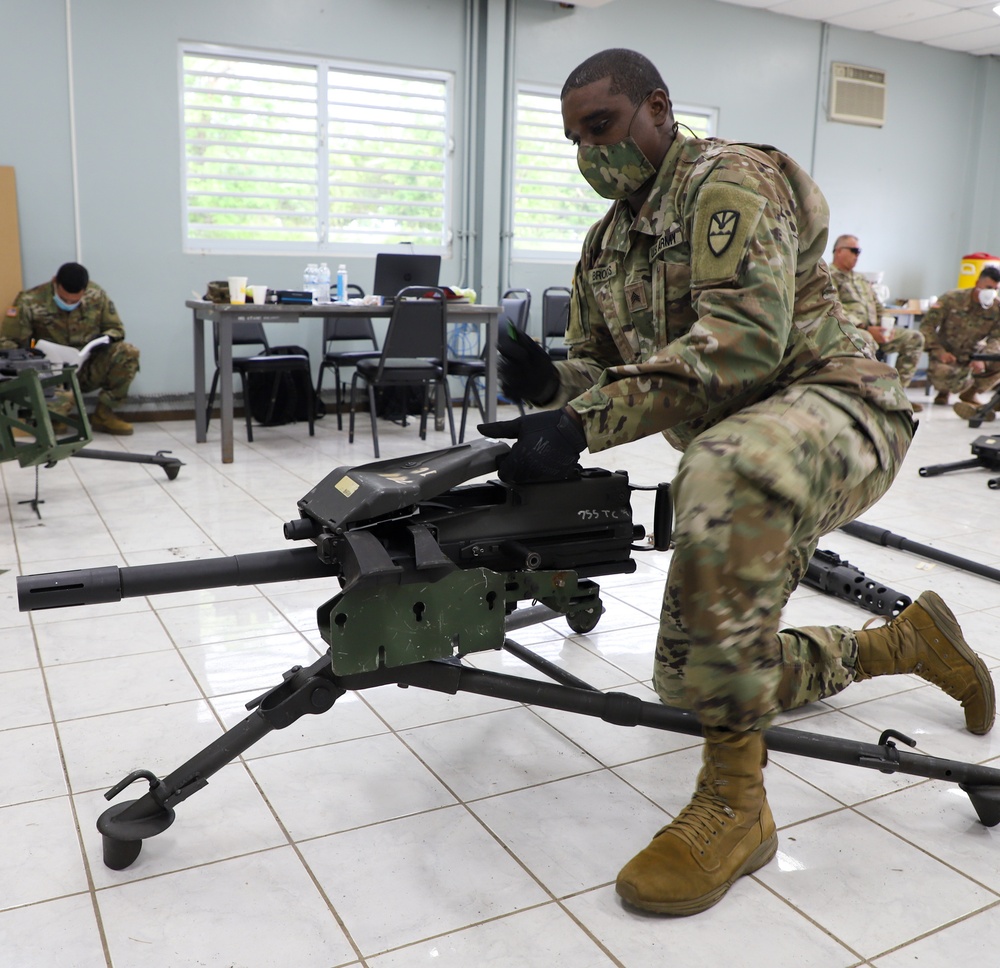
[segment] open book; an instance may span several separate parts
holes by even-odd
[[[33,342],[33,348],[42,352],[46,358],[55,364],[81,366],[96,347],[109,343],[111,338],[107,335],[102,335],[89,342],[80,349],[42,339]]]

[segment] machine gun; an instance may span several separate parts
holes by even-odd
[[[976,438],[970,446],[973,454],[972,459],[937,465],[931,465],[919,468],[918,474],[923,477],[936,476],[958,470],[981,467],[991,471],[1000,471],[1000,437],[993,435],[983,435]],[[990,489],[1000,489],[1000,477],[988,479],[987,484]]]
[[[298,502],[299,518],[284,525],[285,538],[312,542],[310,547],[197,562],[79,570],[20,577],[17,583],[20,610],[118,601],[122,598],[201,588],[301,579],[337,580],[341,590],[317,610],[318,625],[329,652],[308,667],[293,666],[280,683],[247,704],[249,716],[161,780],[149,770],[134,770],[104,795],[109,801],[139,779],[149,783],[144,796],[107,808],[98,821],[106,866],[121,870],[137,860],[143,841],[167,829],[175,820],[175,806],[205,786],[209,778],[269,732],[289,726],[304,715],[327,712],[345,692],[397,683],[452,694],[462,691],[599,717],[612,725],[660,728],[700,736],[702,727],[693,715],[621,693],[605,694],[507,638],[508,631],[562,614],[575,632],[593,630],[603,610],[595,577],[634,572],[633,551],[667,549],[671,523],[668,486],[658,485],[651,547],[636,547],[645,530],[633,523],[627,474],[587,469],[577,480],[540,484],[464,483],[494,472],[508,445],[482,440],[435,452],[335,470]],[[893,730],[884,730],[877,744],[866,744],[777,727],[766,732],[768,748],[881,770],[960,782],[985,826],[1000,824],[1000,770],[899,751],[892,739],[915,743]],[[459,661],[465,654],[503,647],[554,679],[552,683],[469,668]]]
[[[182,464],[179,459],[169,456],[170,451],[159,451],[154,455],[138,454],[116,451],[85,449],[93,439],[74,366],[56,367],[36,350],[11,349],[0,351],[0,462],[17,460],[22,467],[34,466],[36,470],[35,497],[28,502],[40,517],[37,470],[39,466],[50,467],[64,458],[72,457],[155,464],[163,467],[169,480],[175,479]]]

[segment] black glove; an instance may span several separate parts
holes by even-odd
[[[544,349],[534,340],[508,323],[500,327],[498,342],[499,359],[498,364],[498,375],[504,395],[513,401],[527,400],[538,405],[544,405],[555,398],[560,386],[558,371]]]
[[[533,413],[512,420],[481,424],[477,428],[484,436],[496,438],[515,438],[516,442],[508,455],[503,458],[498,467],[499,478],[508,483],[526,483],[576,479],[582,471],[577,457],[587,446],[586,437],[581,425],[563,409]]]

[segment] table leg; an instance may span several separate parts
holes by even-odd
[[[499,313],[494,313],[489,316],[486,322],[486,337],[487,341],[486,354],[486,385],[485,390],[486,398],[485,402],[486,418],[487,422],[496,421],[497,394],[499,390],[497,378],[497,346],[499,323]]]
[[[218,322],[219,342],[218,360],[220,388],[219,396],[220,404],[221,452],[222,463],[232,463],[234,459],[233,428],[232,321],[228,314],[222,313]]]
[[[194,352],[194,398],[196,442],[200,443],[207,441],[206,400],[206,380],[204,346],[204,320],[198,314],[197,310],[193,310]]]

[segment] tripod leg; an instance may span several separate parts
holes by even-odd
[[[19,501],[18,504],[27,504],[31,506],[38,519],[41,520],[39,505],[46,502],[39,497],[39,465],[35,464],[35,476],[34,495],[33,499]]]
[[[274,729],[286,728],[303,715],[325,713],[345,691],[334,680],[328,655],[307,668],[295,667],[285,674],[283,682],[248,705],[254,711],[240,723],[161,780],[149,771],[141,770],[131,773],[104,795],[109,801],[137,779],[149,780],[149,791],[141,798],[117,804],[104,812],[98,820],[97,827],[103,838],[103,856],[105,865],[116,871],[130,866],[139,855],[143,840],[161,833],[174,822],[174,806],[207,785],[209,778]]]

